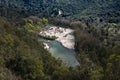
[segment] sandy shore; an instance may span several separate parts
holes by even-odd
[[[49,28],[40,32],[39,35],[43,36],[47,36],[51,37],[55,36],[56,37],[56,41],[57,41],[61,42],[63,46],[70,49],[74,49],[75,41],[75,40],[74,36],[69,33],[71,33],[75,31],[73,30],[68,28],[64,28],[53,26]]]

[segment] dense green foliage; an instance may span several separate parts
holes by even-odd
[[[9,23],[5,20],[0,18],[0,79],[3,80],[42,80],[47,79],[47,80],[52,78],[52,76],[55,77],[59,77],[60,74],[62,77],[61,72],[62,70],[66,72],[70,70],[66,67],[63,67],[61,63],[61,61],[57,60],[50,55],[50,53],[43,48],[43,44],[42,43],[37,41],[33,32],[32,33],[28,31],[31,30],[31,29],[23,27],[15,27]],[[29,25],[31,21],[28,20],[28,22],[24,22]],[[68,74],[66,73],[65,73],[66,75]],[[34,28],[36,27],[35,25]],[[41,23],[42,25],[42,22]]]
[[[119,59],[120,53],[120,37],[119,39],[120,33],[120,24],[118,23],[116,23],[94,22],[89,23],[77,21],[73,21],[61,19],[55,19],[57,18],[51,20],[51,23],[55,25],[61,25],[65,27],[69,27],[75,30],[75,34],[74,32],[76,43],[75,47],[77,54],[77,58],[79,61],[81,65],[80,66],[80,70],[78,67],[77,71],[80,77],[78,80],[80,79],[83,80],[118,80],[120,79],[119,74],[120,76],[120,69],[118,68],[120,63],[120,57]]]
[[[89,19],[94,18],[96,19],[98,17],[103,20],[111,22],[111,21],[118,22],[120,21],[119,19],[120,13],[120,1],[118,0],[33,0],[35,1],[27,0],[0,0],[0,15],[2,16],[6,16],[10,18],[16,18],[22,16],[27,16],[31,15],[44,16],[50,17],[51,16],[56,16],[58,14],[58,10],[62,10],[63,14],[63,17],[72,16],[71,18],[81,19],[86,18],[84,19],[88,18]]]
[[[120,80],[120,22],[120,0],[0,0],[0,56],[0,80]],[[51,56],[51,55],[48,51],[44,49],[43,43],[37,40],[37,33],[49,23],[53,25],[68,27],[75,30],[75,49],[77,54],[76,56],[79,62],[80,62],[80,66],[76,66],[75,68],[66,66],[62,63],[62,61],[58,59],[58,60]],[[57,16],[59,8],[63,12],[62,16]],[[53,17],[48,19],[42,17]]]
[[[76,45],[77,58],[79,61],[81,65],[75,68],[69,67],[64,66],[61,62],[60,60],[57,60],[51,56],[49,52],[44,49],[42,43],[37,41],[36,36],[36,29],[39,30],[45,25],[48,23],[47,19],[43,18],[44,19],[40,19],[36,17],[28,17],[30,18],[23,19],[22,23],[17,23],[22,25],[20,26],[16,27],[12,25],[7,21],[1,18],[0,21],[0,71],[1,69],[0,75],[0,79],[3,80],[54,80],[89,80],[119,80],[120,68],[119,70],[120,64],[120,57],[119,53],[120,51],[119,38],[115,38],[118,34],[118,32],[114,33],[114,30],[112,30],[113,32],[106,31],[108,32],[104,34],[103,34],[97,31],[98,30],[105,30],[102,26],[106,25],[106,29],[108,27],[107,31],[108,30],[110,26],[115,27],[119,30],[118,24],[107,24],[101,25],[101,27],[97,28],[88,27],[85,23],[77,22],[70,22],[68,26],[74,29],[75,29]],[[63,25],[68,25],[68,21],[67,23],[62,21]],[[110,40],[112,39],[116,40],[114,41]],[[57,22],[59,23],[58,26],[61,22]],[[115,33],[112,36],[111,34]],[[108,34],[110,35],[106,35],[107,34]]]

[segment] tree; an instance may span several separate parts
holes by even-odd
[[[119,74],[120,76],[120,55],[119,54],[115,54],[115,52],[113,55],[112,53],[108,59],[107,63],[106,72],[105,76],[106,80],[119,80],[120,78]]]

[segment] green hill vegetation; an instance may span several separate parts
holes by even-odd
[[[120,22],[120,0],[0,0],[0,80],[120,80]],[[61,60],[53,57],[48,51],[44,49],[44,46],[42,42],[37,40],[37,33],[44,28],[48,24],[71,28],[75,30],[74,34],[75,36],[75,45],[76,57],[80,64],[80,66],[73,67],[65,66]],[[60,16],[58,16],[58,10],[60,10],[64,13]]]
[[[88,26],[84,32],[83,27],[84,29],[85,25],[84,23],[72,22],[70,25],[70,27],[75,29],[76,45],[77,58],[80,62],[80,66],[75,67],[77,68],[68,67],[63,64],[62,64],[61,60],[57,60],[53,57],[52,57],[50,53],[43,48],[43,46],[42,42],[38,42],[36,36],[36,30],[41,29],[49,22],[46,18],[41,19],[34,17],[31,18],[27,18],[23,19],[22,23],[17,23],[22,25],[16,26],[15,26],[8,22],[7,20],[0,18],[0,79],[3,80],[69,80],[89,80],[119,80],[120,68],[119,70],[120,64],[119,66],[120,61],[120,57],[119,53],[120,49],[119,40],[117,41],[118,37],[113,39],[116,39],[115,41],[110,41],[112,40],[106,38],[109,37],[105,34],[107,33],[103,34],[96,33],[97,32],[97,28],[95,33],[94,31],[95,27],[92,32],[91,30]],[[109,24],[108,27],[113,25],[117,28],[116,24]],[[109,36],[110,39],[110,36],[113,38],[113,36],[110,35]],[[88,31],[89,32],[91,33],[89,35]],[[97,37],[94,36],[97,35]]]
[[[63,68],[61,61],[57,60],[51,56],[51,54],[43,48],[43,44],[42,43],[37,41],[33,32],[32,30],[31,32],[31,28],[21,27],[15,27],[12,25],[7,21],[1,18],[0,19],[0,79],[3,80],[38,80],[42,80],[50,78],[52,78],[51,74],[52,75],[56,73],[55,72],[59,70],[59,69],[65,71],[65,73],[67,69],[64,69],[68,67],[65,67]],[[27,22],[24,23],[26,23],[25,26],[30,25],[31,20]],[[36,26],[33,27],[36,28]],[[41,23],[42,25],[42,22]]]
[[[33,0],[35,1],[27,0],[0,0],[0,11],[1,11],[0,15],[2,16],[6,16],[10,18],[14,18],[22,16],[27,16],[34,15],[42,17],[43,16],[49,17],[52,16],[57,16],[58,14],[58,10],[62,10],[63,14],[61,15],[64,17],[69,17],[77,19],[86,18],[97,18],[97,17],[105,21],[111,22],[109,21],[119,22],[120,10],[119,5],[120,7],[120,1],[118,0]]]

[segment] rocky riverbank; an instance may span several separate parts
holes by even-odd
[[[67,28],[58,27],[54,26],[52,26],[48,28],[41,31],[40,31],[39,35],[45,37],[50,37],[51,38],[55,37],[55,40],[60,42],[63,46],[70,49],[74,49],[75,41],[75,39],[73,35],[70,34],[74,32],[74,30]]]

